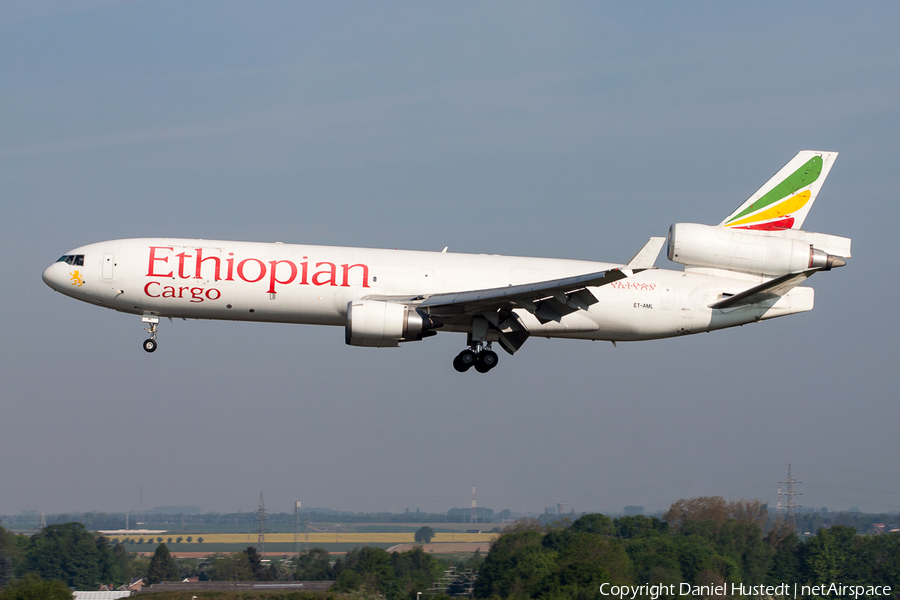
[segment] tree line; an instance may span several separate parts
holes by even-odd
[[[213,580],[334,580],[333,592],[400,600],[428,590],[450,565],[479,571],[474,596],[489,599],[579,600],[601,597],[602,584],[661,584],[674,591],[660,596],[675,599],[681,583],[702,586],[729,584],[759,585],[841,583],[847,585],[886,585],[900,592],[900,533],[861,535],[850,525],[831,525],[802,540],[786,522],[769,522],[765,504],[744,500],[728,502],[720,497],[703,497],[675,502],[661,518],[638,515],[613,518],[597,513],[545,525],[536,519],[521,519],[506,528],[483,559],[476,558],[464,566],[438,560],[417,546],[406,552],[388,552],[380,548],[360,547],[333,561],[327,551],[316,547],[302,553],[291,563],[264,560],[252,546],[240,553],[215,555],[205,560],[174,560],[164,543],[158,545],[152,559],[142,558],[75,523],[50,525],[32,537],[11,534],[0,527],[0,600],[17,600],[24,586],[59,581],[63,589],[97,589],[101,583],[129,582],[131,577],[146,577],[148,584],[192,576]],[[416,532],[419,543],[426,543],[433,531],[427,525]],[[52,588],[31,596],[56,599]]]
[[[759,585],[841,583],[849,585],[886,585],[900,591],[900,537],[899,533],[861,536],[852,527],[839,525],[821,529],[803,542],[786,523],[777,522],[765,529],[767,518],[765,506],[756,501],[727,502],[719,496],[677,501],[661,519],[637,515],[613,519],[600,514],[583,515],[571,524],[563,522],[546,527],[535,520],[517,522],[494,543],[480,570],[474,593],[477,598],[502,599],[534,598],[543,600],[600,598],[602,584],[663,584],[670,593],[661,593],[661,598],[679,598],[680,583],[702,586],[729,584]]]

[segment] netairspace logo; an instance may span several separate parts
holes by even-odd
[[[807,585],[784,583],[777,585],[746,585],[739,583],[712,585],[692,585],[688,583],[675,584],[613,585],[605,582],[600,589],[601,595],[632,600],[649,596],[651,600],[656,600],[662,596],[691,596],[698,597],[721,596],[758,596],[781,597],[797,599],[813,596],[829,596],[835,598],[850,598],[855,600],[864,597],[891,596],[891,586],[846,585],[838,583]]]

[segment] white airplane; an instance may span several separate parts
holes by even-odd
[[[493,342],[512,355],[532,336],[612,341],[650,340],[710,331],[812,310],[814,297],[812,288],[798,286],[814,273],[845,265],[850,252],[851,239],[799,230],[836,158],[837,152],[802,151],[718,226],[684,223],[671,225],[667,238],[654,237],[625,265],[573,260],[432,252],[188,239],[151,238],[112,240],[72,249],[44,271],[42,280],[54,290],[88,303],[140,316],[150,337],[142,344],[147,353],[156,351],[159,318],[212,319],[344,326],[347,345],[389,348],[435,335],[440,331],[467,333],[467,346],[452,362],[457,371],[487,372],[498,364]],[[664,242],[668,241],[668,260],[684,265],[683,271],[655,269],[653,265]]]

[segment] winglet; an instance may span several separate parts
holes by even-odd
[[[623,268],[636,273],[645,270],[653,268],[655,262],[662,247],[666,240],[666,237],[651,237],[647,243],[643,247]]]

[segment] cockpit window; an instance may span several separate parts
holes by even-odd
[[[84,266],[84,255],[65,255],[60,257],[57,262],[65,262],[70,265],[75,266]]]

